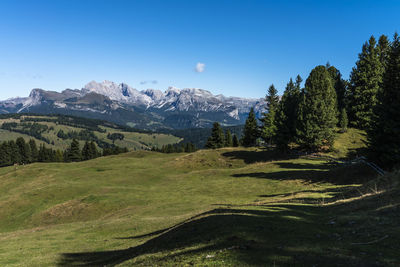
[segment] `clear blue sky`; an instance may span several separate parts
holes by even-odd
[[[269,85],[273,82],[281,94],[288,79],[299,74],[305,79],[313,67],[328,61],[339,69],[347,79],[363,43],[372,35],[386,34],[392,37],[394,32],[400,30],[400,1],[294,1],[220,0],[202,1],[188,0],[182,1],[154,0],[130,1],[71,0],[33,1],[1,0],[0,5],[0,100],[15,96],[27,96],[32,88],[60,91],[66,88],[81,88],[90,80],[124,82],[138,89],[154,88],[164,90],[169,86],[203,88],[217,94],[251,97],[263,97]],[[197,62],[205,64],[202,72],[195,72]]]

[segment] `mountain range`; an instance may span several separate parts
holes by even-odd
[[[67,89],[61,92],[49,91],[41,89],[33,89],[28,97],[18,97],[0,101],[0,114],[17,113],[58,114],[73,115],[106,120],[136,128],[154,130],[166,128],[177,129],[210,127],[215,120],[226,126],[243,124],[252,106],[258,116],[264,111],[266,104],[264,99],[252,99],[236,97],[228,97],[221,95],[214,95],[206,90],[195,88],[179,89],[171,86],[164,92],[159,90],[151,89],[140,91],[124,83],[117,83],[109,81],[97,82],[92,80],[81,89]]]

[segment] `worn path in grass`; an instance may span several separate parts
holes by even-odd
[[[365,235],[374,224],[379,222],[374,219],[371,224],[362,214],[346,211],[350,206],[328,206],[329,199],[341,199],[342,194],[374,176],[369,170],[361,166],[349,168],[336,166],[322,160],[280,158],[269,151],[250,149],[222,149],[214,151],[200,151],[190,154],[164,154],[148,152],[135,152],[78,163],[64,164],[34,164],[17,169],[9,168],[0,169],[0,265],[30,266],[63,265],[166,265],[244,265],[314,263],[395,264],[397,259],[393,251],[399,247],[392,243],[391,218],[386,221],[388,231]],[[369,242],[382,236],[391,235],[380,242],[387,242],[380,251],[370,247],[350,245],[355,242]],[[352,233],[355,224],[362,230]]]

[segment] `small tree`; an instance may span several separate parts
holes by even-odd
[[[275,137],[277,129],[276,120],[276,115],[278,107],[279,102],[279,98],[277,94],[278,92],[275,88],[273,84],[269,87],[268,91],[268,95],[266,97],[267,106],[268,112],[263,114],[263,117],[260,119],[262,124],[261,129],[261,138],[266,142],[270,144],[271,144],[273,140]]]
[[[239,140],[236,134],[234,134],[233,137],[233,142],[232,143],[233,147],[238,147],[239,145]]]
[[[346,110],[344,107],[341,111],[340,122],[341,131],[342,133],[347,132],[348,123],[348,119]]]
[[[218,122],[214,122],[212,130],[211,135],[208,139],[205,146],[207,148],[213,149],[217,148],[221,148],[224,147],[225,141],[225,139],[222,128],[221,128],[219,123]]]
[[[79,161],[82,159],[81,154],[80,145],[79,147],[79,142],[75,139],[73,139],[69,148],[66,153],[66,158],[68,162],[74,162]]]
[[[255,114],[253,108],[251,108],[250,112],[244,126],[242,142],[241,142],[243,146],[248,146],[246,147],[255,146],[257,138],[259,137],[259,131]]]
[[[232,147],[233,145],[233,141],[231,133],[229,129],[228,129],[225,134],[225,147]]]

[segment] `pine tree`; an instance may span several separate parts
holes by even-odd
[[[12,140],[8,142],[9,150],[10,152],[11,164],[20,163],[22,162],[22,157],[20,153],[19,147],[18,146],[15,142],[15,141]]]
[[[66,154],[67,154],[66,158],[68,162],[73,162],[80,161],[81,159],[81,151],[79,146],[79,142],[75,139],[73,139],[69,148]]]
[[[348,123],[348,119],[346,110],[347,109],[343,108],[340,113],[341,114],[340,117],[340,125],[341,131],[342,133],[347,132]]]
[[[260,120],[262,124],[261,127],[261,132],[260,130],[261,137],[266,143],[271,144],[272,144],[272,142],[275,137],[277,129],[276,120],[276,115],[279,103],[279,98],[277,94],[278,92],[275,88],[273,84],[268,88],[268,93],[266,97],[267,107],[268,112],[264,113],[263,112],[263,116]]]
[[[228,129],[225,134],[225,142],[224,146],[227,147],[232,147],[233,145],[233,141],[231,133],[229,129]]]
[[[298,74],[295,84],[291,78],[286,87],[281,100],[279,104],[276,119],[277,130],[276,137],[276,142],[278,150],[287,150],[289,143],[294,142],[296,135],[296,126],[298,113],[298,109],[300,98],[300,87],[302,80]]]
[[[29,144],[31,152],[31,156],[32,162],[37,162],[38,160],[38,156],[39,152],[35,141],[34,139],[30,139],[29,142]]]
[[[391,46],[390,48],[390,43],[387,36],[385,35],[381,35],[378,41],[377,50],[377,54],[378,52],[379,59],[382,64],[382,65],[385,70],[387,66],[389,61],[390,52]]]
[[[213,149],[217,148],[221,148],[224,147],[225,141],[225,139],[223,131],[219,123],[218,122],[214,122],[212,130],[211,135],[208,139],[205,146],[207,148]]]
[[[19,150],[20,158],[21,159],[19,163],[22,164],[27,164],[31,162],[32,161],[30,145],[25,142],[24,138],[20,137],[16,139],[16,145],[17,145]]]
[[[89,143],[90,142],[86,141],[82,149],[82,160],[90,160],[92,157],[89,145]]]
[[[99,151],[98,151],[95,143],[93,142],[95,141],[91,141],[89,145],[90,155],[91,153],[91,159],[97,158],[99,155]]]
[[[242,140],[241,142],[243,146],[249,147],[251,146],[255,146],[257,138],[259,137],[259,131],[255,114],[253,107],[251,109],[245,123]]]
[[[389,58],[383,80],[383,88],[379,95],[379,102],[374,111],[374,120],[371,128],[368,132],[369,149],[374,160],[383,166],[390,168],[400,166],[400,111],[399,107],[400,99],[400,40],[399,35],[395,33],[389,54]]]
[[[356,63],[356,67],[352,70],[350,77],[349,113],[352,125],[361,129],[368,129],[372,120],[373,110],[378,101],[377,96],[381,86],[384,68],[379,56],[375,38],[372,35],[368,42],[363,45],[362,50]]]
[[[234,134],[233,137],[233,142],[232,143],[233,147],[239,147],[239,140],[236,134]]]
[[[344,108],[346,107],[347,84],[345,80],[343,79],[341,74],[340,71],[333,66],[329,66],[327,69],[331,77],[333,84],[333,86],[336,92],[337,98],[337,110],[340,111]],[[341,116],[340,112],[336,113],[340,116]]]
[[[331,148],[334,140],[334,128],[337,122],[336,109],[336,95],[331,78],[327,70],[324,66],[316,66],[311,72],[305,83],[305,87],[302,94],[299,109],[299,114],[297,126],[297,142],[304,148],[310,150],[317,150],[325,148]]]

